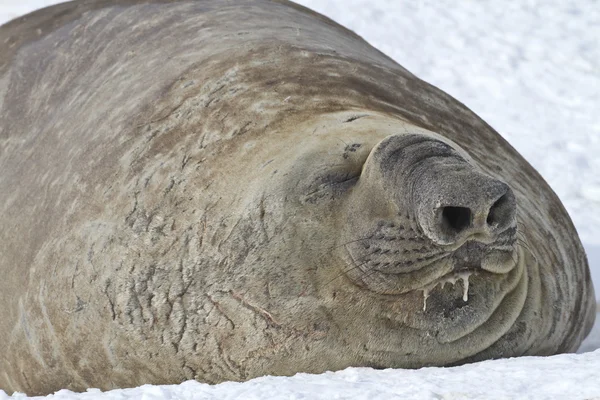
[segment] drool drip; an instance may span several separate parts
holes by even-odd
[[[427,299],[432,291],[436,286],[441,285],[442,290],[447,283],[454,285],[458,281],[462,281],[463,289],[463,301],[468,301],[469,278],[472,273],[473,272],[463,271],[454,274],[450,276],[446,276],[442,277],[426,286],[422,289],[423,293],[424,300],[423,305],[423,311],[426,311],[427,307]]]

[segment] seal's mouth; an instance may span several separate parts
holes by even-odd
[[[473,275],[478,275],[487,274],[489,279],[495,274],[500,275],[508,273],[517,265],[518,257],[515,245],[516,244],[515,229],[509,229],[493,243],[487,244],[475,241],[469,241],[463,244],[456,250],[452,253],[451,258],[453,265],[453,271],[436,279],[417,290],[423,291],[423,311],[427,311],[427,299],[431,293],[435,288],[439,287],[443,290],[448,283],[451,286],[462,284],[462,298],[463,302],[468,302],[469,296],[469,278]]]
[[[422,292],[423,298],[423,312],[427,311],[427,300],[435,289],[443,291],[449,286],[451,292],[456,292],[455,286],[462,287],[462,292],[460,297],[465,304],[469,301],[470,277],[479,277],[484,280],[493,280],[496,278],[500,278],[510,272],[517,265],[518,259],[517,253],[514,246],[509,249],[499,249],[495,246],[488,250],[486,246],[476,242],[470,242],[465,244],[450,256],[453,266],[452,271],[440,277],[434,279],[421,287],[414,290]]]
[[[397,233],[397,228],[393,224],[379,225],[375,233],[367,239],[355,241],[346,244],[349,267],[346,271],[347,275],[359,285],[381,294],[403,294],[420,290],[424,296],[424,308],[427,308],[426,301],[432,291],[437,287],[453,286],[462,283],[463,291],[462,298],[467,302],[469,295],[469,278],[474,274],[489,280],[508,273],[517,265],[518,259],[517,251],[516,228],[509,228],[490,243],[473,239],[451,246],[440,246],[433,243],[426,238]]]

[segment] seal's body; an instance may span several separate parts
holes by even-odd
[[[341,369],[348,366],[407,367],[454,364],[490,358],[574,351],[594,323],[594,295],[584,251],[563,205],[537,172],[489,126],[452,97],[421,81],[353,33],[316,13],[284,1],[102,1],[74,2],[47,8],[0,27],[0,298],[0,389],[43,395],[58,389],[108,388],[198,380],[208,382]]]

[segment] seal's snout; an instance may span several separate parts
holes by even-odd
[[[478,170],[457,151],[449,145],[437,140],[414,135],[389,141],[382,148],[382,166],[384,171],[391,171],[389,181],[394,182],[396,187],[409,188],[409,192],[403,191],[399,192],[415,208],[417,221],[424,234],[435,243],[441,245],[460,245],[468,240],[475,240],[485,243],[491,243],[505,230],[515,225],[516,207],[515,195],[507,184]]]
[[[463,243],[467,240],[477,240],[485,243],[489,243],[495,240],[499,234],[515,224],[516,208],[515,196],[507,184],[470,168],[468,164],[458,168],[442,170],[434,163],[429,170],[422,171],[421,179],[415,182],[414,200],[418,209],[417,219],[425,235],[438,244],[447,245]]]
[[[469,240],[473,240],[488,244],[494,242],[500,234],[516,224],[516,202],[514,194],[507,184],[482,172],[471,163],[461,151],[448,143],[426,135],[411,134],[390,136],[377,145],[372,152],[372,156],[367,161],[363,175],[368,176],[372,165],[378,165],[387,188],[394,192],[393,198],[402,208],[414,210],[416,220],[424,235],[436,244],[459,246]]]

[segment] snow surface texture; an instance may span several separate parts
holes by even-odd
[[[600,298],[600,111],[600,8],[597,0],[561,1],[531,0],[492,1],[487,0],[297,0],[302,4],[326,15],[354,31],[422,79],[437,86],[464,103],[499,131],[544,177],[558,194],[572,217],[587,251],[598,298]],[[378,399],[469,399],[482,398],[505,399],[600,399],[600,349],[600,332],[600,314],[594,330],[579,350],[585,354],[489,361],[455,368],[429,368],[418,370],[375,370],[363,368],[350,368],[340,372],[317,375],[299,374],[290,378],[263,377],[244,383],[226,383],[214,386],[191,382],[175,386],[149,386],[103,393],[93,389],[83,394],[62,391],[47,397],[54,399],[114,400],[119,399]],[[61,2],[49,0],[0,0],[0,24],[38,8]],[[27,399],[24,395],[16,394],[11,398],[0,390],[0,400],[12,398]]]
[[[59,400],[123,400],[127,399],[146,400],[179,399],[183,400],[202,399],[226,400],[231,399],[247,400],[254,399],[322,400],[345,399],[384,400],[389,399],[491,399],[495,400],[508,399],[600,399],[599,392],[598,372],[600,368],[600,351],[578,355],[568,355],[554,356],[551,360],[541,357],[515,358],[501,361],[489,361],[452,368],[426,368],[418,370],[375,370],[368,368],[351,368],[337,372],[328,372],[320,375],[298,374],[293,377],[262,377],[243,383],[229,382],[213,386],[192,381],[170,386],[157,386],[145,385],[134,389],[116,390],[104,393],[93,389],[82,395],[63,390],[48,398]],[[0,400],[11,399],[0,391]],[[26,398],[17,395],[13,398]]]

